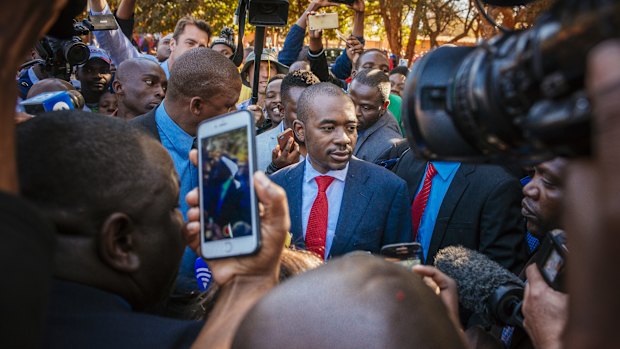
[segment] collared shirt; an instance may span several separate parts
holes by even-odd
[[[429,248],[438,214],[444,198],[457,171],[460,166],[460,162],[432,162],[438,173],[433,177],[431,189],[425,210],[422,216],[417,237],[423,248],[425,260],[427,258]],[[421,190],[424,180],[424,175],[416,194]],[[426,174],[426,168],[424,173]]]
[[[331,170],[324,174],[317,171],[312,167],[310,156],[306,156],[306,160],[302,192],[302,221],[304,240],[305,238],[310,212],[314,202],[318,193],[318,186],[314,178],[320,176],[330,176],[335,178],[326,191],[328,203],[328,221],[326,237],[325,258],[327,259],[331,248],[337,225],[343,196],[344,192],[345,182],[348,170],[348,162],[344,170]]]
[[[189,161],[189,151],[191,150],[194,138],[188,134],[171,119],[165,109],[165,99],[157,108],[155,117],[158,131],[160,135],[162,145],[165,147],[171,156],[180,181],[180,192],[179,203],[180,209],[185,219],[187,219],[187,211],[189,207],[185,200],[185,197],[189,191],[198,186],[198,169]]]
[[[166,60],[160,64],[161,67],[165,73],[167,79],[171,78],[170,77],[169,65],[169,61],[167,60]]]

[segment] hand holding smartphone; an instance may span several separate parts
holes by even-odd
[[[423,264],[424,260],[423,251],[421,244],[417,242],[412,242],[408,243],[399,243],[382,246],[380,254],[386,258],[386,260],[395,262],[411,270],[412,267],[416,265]]]
[[[281,151],[284,151],[289,139],[294,137],[293,136],[293,129],[289,128],[280,133],[277,137],[278,143]]]
[[[258,207],[252,176],[255,171],[256,156],[255,152],[254,117],[249,111],[237,111],[202,122],[198,128],[198,153],[200,204],[200,238],[201,252],[204,258],[212,259],[253,254],[258,251],[260,244],[260,233]]]

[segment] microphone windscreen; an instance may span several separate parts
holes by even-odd
[[[486,308],[487,301],[489,297],[498,287],[509,284],[524,286],[524,283],[515,275],[497,263],[491,260],[486,256],[476,251],[465,248],[461,246],[449,246],[439,251],[435,258],[435,266],[441,271],[455,280],[458,286],[459,301],[463,307],[476,313],[484,313]]]

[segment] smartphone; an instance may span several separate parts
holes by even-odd
[[[308,16],[309,30],[335,29],[339,27],[338,22],[338,13],[320,13],[318,14]]]
[[[422,247],[420,243],[414,242],[407,243],[399,243],[382,246],[380,254],[385,257],[387,260],[395,262],[409,269],[416,265],[422,264],[424,260]]]
[[[204,121],[199,125],[197,134],[199,157],[200,221],[201,229],[201,253],[205,259],[214,259],[255,254],[260,246],[260,236],[258,206],[252,176],[256,169],[256,149],[254,115],[248,111],[237,111]]]
[[[280,133],[277,137],[278,143],[280,147],[280,150],[283,151],[286,146],[289,139],[293,137],[293,129],[289,128]]]

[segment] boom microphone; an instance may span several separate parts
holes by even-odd
[[[435,258],[435,266],[441,271],[452,278],[457,282],[460,304],[465,308],[476,313],[486,315],[492,320],[500,325],[522,326],[523,318],[521,314],[521,306],[523,298],[524,283],[515,275],[481,253],[459,246],[450,246],[439,251]]]

